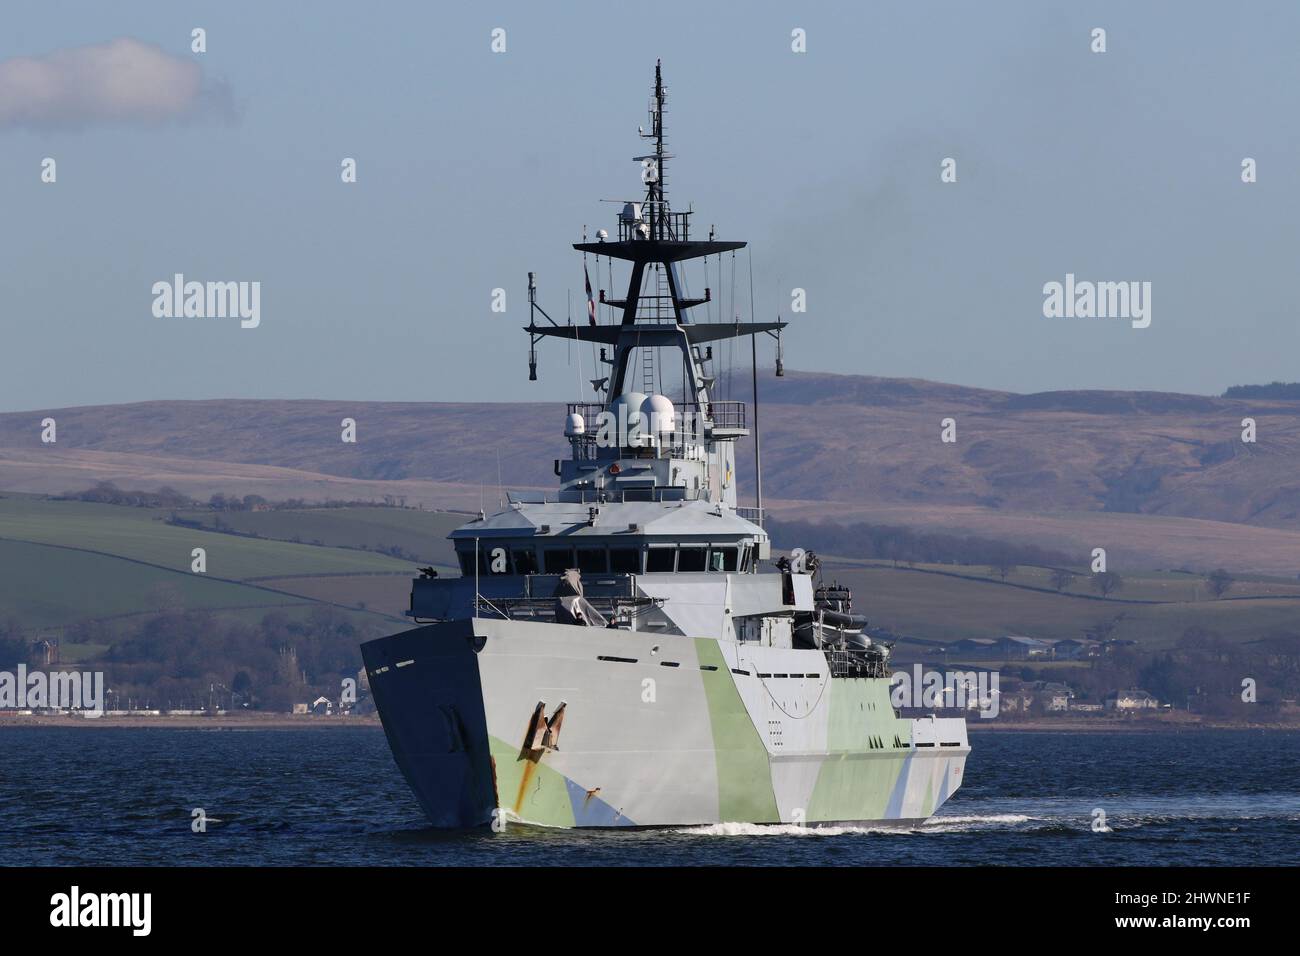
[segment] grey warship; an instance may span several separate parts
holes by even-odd
[[[431,824],[446,828],[525,824],[558,827],[686,826],[730,822],[766,824],[916,824],[928,818],[959,788],[969,747],[963,718],[902,719],[890,703],[889,647],[869,637],[848,589],[822,582],[815,555],[798,550],[774,563],[761,507],[738,505],[736,445],[750,434],[746,402],[714,398],[713,347],[731,340],[781,335],[785,322],[693,321],[691,312],[713,299],[685,292],[684,265],[734,253],[746,243],[692,236],[692,211],[674,212],[666,197],[665,90],[657,63],[645,137],[654,147],[641,161],[644,194],[620,207],[615,234],[573,248],[630,270],[623,299],[599,298],[615,321],[599,322],[592,302],[587,324],[557,323],[538,304],[536,277],[529,275],[529,375],[537,379],[537,345],[553,337],[601,351],[594,400],[569,404],[564,420],[565,456],[555,459],[556,491],[510,494],[502,510],[473,519],[451,534],[462,576],[415,578],[407,614],[418,627],[362,645],[367,679],[397,764]]]

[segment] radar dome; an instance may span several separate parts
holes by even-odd
[[[662,394],[653,394],[644,399],[640,407],[643,426],[649,429],[652,434],[659,435],[675,432],[675,411],[672,401]]]
[[[572,413],[567,416],[564,434],[567,437],[576,437],[585,435],[585,421],[582,415],[577,413]]]
[[[620,446],[638,446],[643,441],[643,428],[647,425],[642,416],[642,407],[648,397],[644,393],[635,391],[629,391],[621,394],[610,403],[609,411],[614,419],[613,423],[620,433]]]

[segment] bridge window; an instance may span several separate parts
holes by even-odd
[[[516,574],[523,575],[536,574],[538,570],[536,550],[530,547],[525,549],[513,549],[511,554]]]
[[[481,542],[477,551],[472,547],[457,549],[457,557],[462,575],[469,577],[475,575],[475,560],[477,556],[477,569],[479,574],[500,576],[518,573],[510,551],[501,543]],[[519,555],[518,550],[514,554]]]
[[[610,571],[614,573],[640,573],[640,550],[633,548],[612,548],[609,553]]]
[[[703,572],[706,568],[706,547],[684,547],[679,550],[678,572]]]
[[[648,573],[674,572],[675,549],[662,547],[656,548],[648,548],[646,569]]]
[[[551,546],[542,548],[540,555],[534,547],[509,547],[505,544],[481,542],[477,552],[479,575],[501,575],[561,574],[574,567],[586,574],[634,574],[645,573],[748,572],[753,557],[751,545],[697,545],[682,547],[650,546],[644,550],[633,547],[577,547]],[[473,576],[475,572],[475,550],[458,548],[457,555],[462,575]]]
[[[563,574],[566,570],[575,566],[573,559],[573,550],[569,548],[545,548],[544,553],[544,569],[546,574]]]
[[[738,553],[736,547],[712,547],[709,553],[709,570],[719,572],[736,572],[738,565]]]
[[[608,572],[605,548],[577,548],[577,568],[584,573],[604,573]]]
[[[491,575],[509,575],[513,573],[507,548],[502,544],[492,544],[480,543],[479,553],[481,573]]]

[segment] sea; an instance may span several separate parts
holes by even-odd
[[[1244,730],[1149,733],[974,732],[963,786],[930,822],[905,830],[847,826],[821,829],[732,823],[650,830],[569,831],[511,825],[504,831],[441,832],[428,827],[394,763],[381,729],[340,727],[320,729],[0,728],[0,865],[194,865],[629,866],[1088,865],[1295,865],[1300,862],[1300,732]]]

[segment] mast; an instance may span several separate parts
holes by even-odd
[[[745,248],[746,242],[691,238],[689,226],[693,211],[673,213],[667,197],[664,164],[673,156],[666,151],[665,90],[661,62],[657,60],[650,110],[650,128],[638,131],[641,138],[654,141],[653,152],[633,157],[644,166],[645,190],[642,201],[625,201],[618,217],[617,240],[575,243],[574,250],[630,262],[631,272],[623,299],[601,298],[601,303],[623,313],[618,325],[578,326],[539,325],[533,320],[525,330],[530,334],[532,347],[547,335],[615,346],[606,394],[612,400],[626,389],[633,346],[681,348],[690,380],[687,402],[708,405],[709,397],[693,347],[744,336],[752,331],[777,332],[785,323],[694,322],[688,311],[711,300],[707,289],[704,298],[684,297],[675,270],[676,263]],[[641,293],[646,271],[657,267],[664,271],[664,294]],[[659,303],[653,315],[637,315],[644,298]]]
[[[761,443],[761,434],[759,428],[759,398],[757,380],[757,367],[756,346],[757,330],[751,333],[751,368],[753,389],[756,493],[756,522],[761,529],[764,523],[762,499]],[[752,251],[748,251],[748,258],[750,319],[753,326],[754,306]],[[779,326],[776,332],[779,341]]]
[[[662,238],[662,231],[667,212],[664,194],[665,171],[664,132],[663,114],[665,98],[661,70],[661,60],[657,58],[655,67],[654,104],[651,117],[651,132],[642,136],[655,139],[655,163],[652,176],[647,180],[647,195],[646,200],[650,210],[651,220],[651,234],[656,238]]]
[[[762,497],[761,446],[761,438],[759,418],[759,398],[758,394],[756,344],[757,332],[752,332],[750,336],[751,340],[751,365],[753,392],[753,417],[755,452],[756,500],[756,515],[755,522],[761,529],[764,524]]]
[[[600,303],[622,314],[616,324],[557,324],[536,302],[535,285],[530,276],[529,299],[530,373],[538,341],[550,337],[612,346],[609,356],[602,347],[599,360],[608,365],[608,376],[593,381],[604,402],[572,403],[568,431],[574,458],[555,463],[562,491],[580,496],[603,489],[653,489],[652,496],[666,489],[736,507],[735,441],[748,435],[744,402],[713,399],[714,379],[706,373],[715,342],[766,333],[777,337],[786,322],[754,322],[752,261],[750,321],[694,321],[691,310],[712,300],[707,286],[702,297],[686,296],[677,264],[747,247],[742,242],[690,236],[692,210],[673,212],[667,198],[664,165],[673,156],[666,151],[665,91],[660,60],[656,64],[648,127],[637,130],[641,139],[653,141],[652,150],[633,158],[641,164],[644,187],[636,199],[622,200],[615,236],[599,231],[597,241],[574,243],[574,250],[630,263],[625,296],[619,300],[600,293]],[[627,441],[613,448],[588,425],[621,407],[637,412],[627,401],[668,400],[634,379],[639,356],[653,357],[662,372],[662,355],[675,351],[681,354],[683,395],[674,413],[683,417],[667,439],[656,438],[654,447]],[[658,270],[662,281],[647,283],[647,270]],[[756,440],[756,465],[762,465]],[[761,476],[758,494],[761,509]]]

